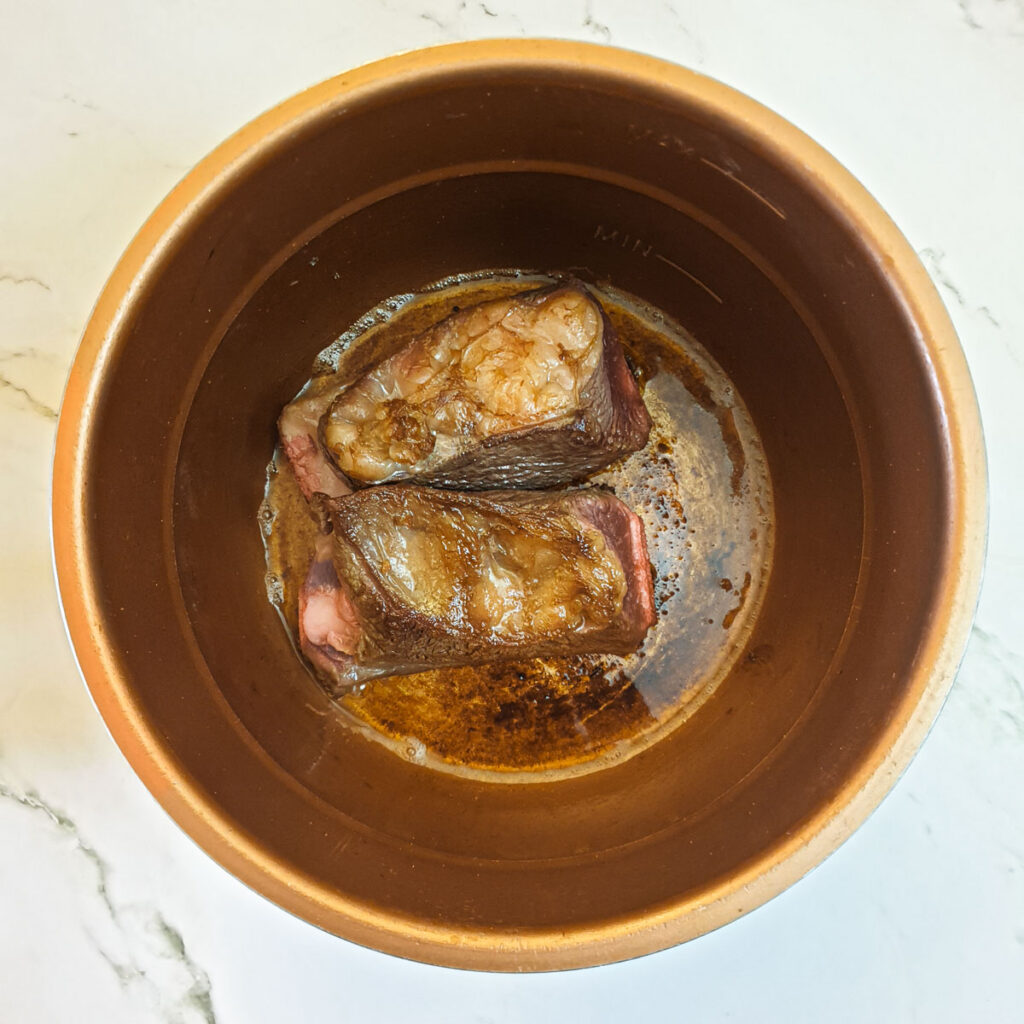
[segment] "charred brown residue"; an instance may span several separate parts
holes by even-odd
[[[745,575],[743,584],[739,592],[737,605],[728,612],[727,612],[722,621],[723,628],[727,629],[732,626],[737,616],[744,606],[752,581],[752,575],[748,571]]]
[[[374,683],[341,699],[341,704],[357,718],[396,741],[411,736],[420,738],[436,757],[452,765],[500,771],[561,767],[579,762],[582,752],[601,750],[645,731],[654,722],[645,702],[626,674],[603,658],[580,657],[432,671]]]
[[[744,449],[736,428],[733,410],[726,408],[718,408],[716,413],[722,433],[722,438],[727,448],[732,466],[730,481],[733,495],[737,496],[740,494],[745,467],[746,458]]]
[[[682,586],[681,573],[677,570],[661,574],[653,570],[655,608],[659,613],[666,609],[671,600],[681,593]]]

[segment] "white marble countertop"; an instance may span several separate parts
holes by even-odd
[[[1024,228],[1024,5],[1021,0],[837,0],[831,3],[679,0],[375,0],[298,0],[294,3],[175,0],[53,0],[39,4],[5,4],[0,34],[0,529],[4,552],[0,602],[0,1021],[259,1023],[316,1020],[530,1022],[681,1019],[705,1022],[1007,1022],[1024,1020],[1024,401],[1024,301],[1020,254]],[[821,867],[781,897],[715,934],[636,962],[558,975],[496,977],[406,963],[325,935],[258,897],[208,859],[162,812],[115,749],[79,678],[63,633],[50,566],[48,513],[51,446],[64,378],[92,303],[130,236],[179,176],[226,135],[274,102],[350,66],[409,47],[480,36],[524,34],[604,41],[662,56],[720,78],[776,109],[825,145],[867,185],[920,251],[953,316],[977,384],[989,446],[992,515],[987,574],[977,622],[958,682],[927,743],[894,792],[861,830]]]

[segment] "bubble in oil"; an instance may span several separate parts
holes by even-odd
[[[258,519],[263,537],[268,537],[272,534],[274,525],[277,519],[277,513],[270,501],[265,497],[258,510]],[[272,475],[268,470],[268,476]],[[272,474],[276,475],[276,471]]]
[[[372,329],[386,324],[398,313],[411,303],[417,297],[412,292],[391,297],[361,317],[332,343],[319,353],[314,364],[313,375],[337,372],[342,358],[355,342],[359,341]]]
[[[268,571],[265,575],[265,585],[268,598],[273,605],[279,607],[283,604],[285,597],[284,584],[280,576],[273,572]]]
[[[427,758],[427,746],[421,741],[413,737],[409,737],[406,741],[403,750],[403,755],[405,759],[415,764],[422,764],[426,762]]]
[[[535,271],[530,271],[514,268],[504,268],[454,274],[446,277],[425,286],[421,289],[420,294],[429,295],[456,287],[481,282],[493,283],[500,282],[515,282],[519,283],[540,282],[547,283],[551,278]]]

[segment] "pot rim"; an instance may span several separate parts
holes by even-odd
[[[608,963],[662,949],[713,930],[777,895],[828,856],[862,823],[893,786],[924,739],[951,686],[966,647],[981,583],[987,529],[987,484],[980,415],[967,364],[946,309],[915,251],[871,195],[839,162],[792,124],[752,99],[713,79],[657,58],[595,44],[543,39],[497,39],[456,43],[390,56],[312,86],[251,121],[199,162],[158,206],[126,249],[97,301],[70,370],[59,419],[54,456],[51,520],[53,558],[65,625],[83,678],[110,733],[138,776],[171,817],[203,850],[250,887],[292,913],[338,935],[379,950],[435,964],[489,970],[551,970]],[[550,928],[526,933],[432,925],[352,901],[264,851],[197,785],[133,699],[131,680],[119,671],[103,627],[101,607],[89,567],[85,476],[87,441],[110,355],[134,301],[179,233],[247,165],[301,125],[378,92],[387,92],[447,72],[511,67],[601,73],[626,84],[656,88],[734,124],[775,159],[797,169],[807,184],[845,217],[880,263],[920,332],[948,420],[952,509],[949,551],[938,592],[938,613],[923,640],[904,698],[869,755],[831,801],[783,842],[711,890],[636,915],[569,930]]]

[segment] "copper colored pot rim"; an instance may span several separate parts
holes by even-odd
[[[435,963],[492,970],[565,968],[606,963],[660,949],[714,929],[779,893],[821,861],[854,831],[895,783],[924,738],[950,688],[967,641],[981,580],[987,518],[985,464],[979,413],[966,362],[946,310],[915,252],[873,198],[837,161],[795,127],[751,99],[711,79],[657,59],[603,46],[548,40],[490,40],[448,45],[394,56],[333,78],[289,99],[241,129],[196,166],[156,209],[126,250],[99,299],[70,372],[58,426],[54,464],[52,528],[55,565],[66,624],[82,674],[113,737],[138,775],[169,814],[203,849],[244,882],[288,910],[328,930],[379,949]],[[566,932],[554,929],[514,935],[436,927],[357,904],[311,880],[293,865],[276,860],[226,818],[214,800],[198,788],[133,699],[132,681],[121,674],[110,650],[87,559],[86,442],[113,343],[146,279],[185,224],[242,170],[296,127],[376,91],[387,91],[449,69],[498,69],[534,66],[570,73],[581,68],[696,103],[712,115],[732,123],[803,177],[806,187],[827,198],[857,232],[900,296],[926,344],[949,421],[950,449],[947,454],[953,492],[952,538],[937,617],[924,637],[906,695],[871,754],[829,804],[780,845],[710,891],[631,918]]]

